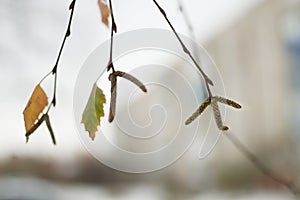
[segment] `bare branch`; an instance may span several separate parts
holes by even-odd
[[[199,65],[196,60],[185,45],[178,34],[170,21],[167,16],[165,12],[162,8],[157,2],[156,0],[153,0],[154,3],[157,7],[161,13],[164,17],[167,22],[175,35],[177,39],[181,45],[184,52],[188,55],[200,72],[205,82],[205,84],[207,91],[209,97],[212,97],[212,92],[211,94],[210,86],[209,85],[213,86],[213,82],[212,81],[205,73]]]

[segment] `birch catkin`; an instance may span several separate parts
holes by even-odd
[[[186,120],[185,125],[188,125],[194,121],[205,109],[211,102],[211,99],[209,98],[207,98],[200,106],[192,115],[191,117]]]
[[[117,80],[115,75],[114,74],[110,74],[109,77],[110,82],[111,80],[111,92],[110,107],[109,118],[109,122],[112,122],[114,119],[116,107],[116,98],[117,92],[116,94],[117,88]]]
[[[119,71],[117,71],[113,74],[116,76],[118,76],[126,79],[130,81],[139,87],[143,92],[147,92],[147,90],[144,84],[143,83],[133,76],[127,73]]]
[[[219,129],[220,130],[225,131],[229,129],[227,126],[224,126],[222,120],[221,115],[217,101],[217,99],[216,98],[212,98],[211,102],[211,106],[213,110],[214,117],[217,125]]]
[[[242,108],[242,106],[236,102],[235,102],[232,100],[217,96],[215,97],[214,97],[217,101],[221,103],[226,104],[233,107],[238,109]]]

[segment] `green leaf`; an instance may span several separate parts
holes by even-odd
[[[100,118],[104,116],[103,104],[107,102],[106,101],[105,96],[100,88],[99,89],[96,83],[95,83],[92,90],[86,106],[82,115],[82,119],[81,123],[83,123],[85,127],[85,130],[89,132],[89,135],[92,140],[94,140],[96,131],[97,131],[97,128],[100,124]]]

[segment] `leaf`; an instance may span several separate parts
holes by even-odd
[[[109,26],[109,22],[108,19],[111,13],[110,9],[108,7],[105,3],[102,2],[102,0],[98,0],[98,5],[100,10],[102,21],[107,27]]]
[[[104,95],[102,90],[98,88],[97,84],[95,83],[92,90],[90,95],[86,106],[82,115],[82,119],[81,123],[83,123],[85,127],[85,130],[89,132],[89,135],[92,140],[94,140],[96,131],[97,131],[97,128],[100,124],[100,118],[104,116],[103,104],[106,103],[105,95]]]
[[[44,109],[48,104],[48,98],[45,93],[43,89],[41,87],[39,83],[35,88],[25,108],[23,112],[25,125],[26,131],[27,132],[34,126],[35,122],[38,118],[38,117],[42,112]]]

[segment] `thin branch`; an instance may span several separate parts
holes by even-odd
[[[156,0],[153,0],[154,3],[157,7],[161,13],[164,17],[167,22],[175,35],[177,39],[181,45],[184,52],[188,55],[200,72],[205,82],[205,84],[207,91],[209,97],[212,97],[212,94],[210,89],[210,85],[213,86],[213,82],[212,81],[205,73],[199,65],[196,60],[188,49],[183,42],[178,34],[170,21],[167,16],[165,12],[162,8],[157,2]]]
[[[43,77],[39,83],[40,84],[52,73],[54,76],[54,82],[53,97],[51,102],[48,107],[46,112],[38,120],[30,130],[26,132],[26,139],[28,143],[29,136],[45,121],[46,121],[46,124],[51,136],[53,143],[56,144],[56,140],[55,139],[53,130],[51,126],[49,116],[48,114],[53,104],[54,107],[56,104],[56,99],[57,79],[57,69],[60,59],[63,49],[65,45],[66,40],[71,34],[71,26],[74,12],[76,1],[77,0],[72,0],[72,1],[69,7],[69,11],[70,9],[71,11],[67,28],[66,32],[64,36],[63,41],[60,48],[55,64],[52,70]]]
[[[288,181],[272,172],[269,168],[264,165],[259,158],[250,151],[246,146],[242,144],[238,138],[236,138],[233,134],[227,133],[229,134],[225,134],[230,141],[255,167],[265,175],[273,180],[278,183],[282,185],[288,189],[294,194],[297,196],[300,195],[300,192],[293,181]]]
[[[108,72],[111,68],[114,73],[115,71],[113,63],[113,58],[112,60],[113,54],[113,47],[114,33],[118,32],[117,31],[117,28],[114,18],[112,3],[112,2],[113,1],[109,0],[109,5],[111,13],[111,22],[112,20],[111,30],[110,47],[110,54],[109,61],[107,66],[107,70]]]
[[[52,74],[52,71],[48,72],[40,81],[39,84],[41,84],[48,76]]]
[[[56,61],[56,62],[51,72],[54,74],[54,83],[53,98],[51,102],[48,107],[47,111],[45,112],[47,113],[49,112],[52,105],[55,106],[56,104],[56,99],[57,81],[57,70],[60,59],[63,49],[65,45],[66,40],[71,34],[71,26],[73,18],[73,16],[75,8],[76,0],[73,0],[70,5],[69,8],[71,11],[67,28],[66,32],[64,36],[63,41],[60,48]]]
[[[194,29],[188,14],[186,11],[185,7],[184,7],[182,2],[181,0],[177,0],[178,8],[179,6],[179,11],[180,11],[187,26],[189,32],[190,38],[191,36],[194,41],[198,41],[197,40]],[[193,42],[193,53],[195,58],[199,65],[200,63],[201,65],[199,56],[200,55],[199,51],[197,47],[196,43]]]

